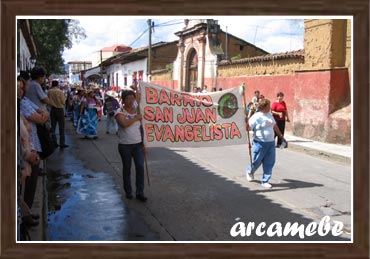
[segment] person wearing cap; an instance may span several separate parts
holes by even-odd
[[[141,124],[142,116],[136,109],[134,104],[136,100],[134,91],[126,90],[121,93],[122,101],[124,104],[122,111],[116,112],[115,118],[119,127],[119,139],[118,150],[121,157],[123,168],[123,180],[124,190],[126,194],[126,198],[131,199],[133,198],[133,192],[131,184],[131,161],[134,160],[136,172],[136,199],[146,203],[147,197],[144,196],[144,149]]]
[[[106,94],[106,98],[104,103],[103,110],[104,115],[107,115],[106,124],[106,134],[110,134],[110,131],[111,123],[113,123],[115,130],[116,134],[118,134],[118,126],[116,121],[114,117],[115,113],[120,109],[120,106],[118,101],[116,92],[112,91],[108,91]]]

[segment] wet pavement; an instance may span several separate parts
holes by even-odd
[[[137,203],[133,206],[145,206],[138,201],[129,201],[123,198],[121,177],[118,170],[111,167],[106,157],[108,153],[100,150],[106,145],[112,150],[112,145],[116,146],[116,135],[99,133],[99,138],[95,140],[87,140],[76,134],[72,126],[66,120],[66,142],[70,147],[63,149],[58,149],[47,159],[46,166],[47,175],[45,187],[46,202],[46,221],[44,233],[46,241],[145,241],[158,239],[157,234],[147,226],[136,212],[128,208],[127,202]],[[105,129],[105,121],[100,121],[99,130]]]
[[[116,187],[112,176],[102,172],[94,172],[83,167],[83,164],[67,153],[62,160],[56,161],[59,165],[57,170],[50,168],[48,170],[47,191],[48,189],[48,224],[47,239],[55,241],[118,241],[127,240],[127,217],[126,208]]]

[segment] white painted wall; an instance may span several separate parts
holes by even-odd
[[[29,59],[31,55],[25,40],[23,33],[19,33],[19,38],[20,36],[19,42],[20,50],[20,55],[19,64],[17,64],[17,68],[20,70],[27,70],[27,66],[29,69],[31,66]]]
[[[124,64],[123,65],[119,64],[113,64],[107,67],[106,68],[107,73],[110,77],[110,86],[112,86],[114,81],[114,84],[116,84],[116,79],[118,74],[118,86],[123,87],[128,87],[132,84],[133,80],[132,74],[135,72],[143,71],[143,81],[147,83],[147,74],[146,76],[147,68],[147,58],[143,59]],[[124,79],[125,75],[127,78],[127,85],[124,85]]]

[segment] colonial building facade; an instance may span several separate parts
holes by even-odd
[[[292,131],[295,135],[326,142],[347,144],[351,143],[351,86],[350,82],[351,74],[351,20],[337,19],[320,20],[311,19],[305,20],[304,49],[285,53],[269,54],[254,46],[221,31],[216,21],[212,20],[201,20],[185,21],[185,26],[182,31],[176,32],[179,37],[177,56],[172,70],[161,70],[152,72],[152,82],[170,88],[185,91],[192,91],[194,87],[201,87],[206,84],[209,88],[226,89],[245,83],[247,89],[246,93],[247,101],[252,98],[254,90],[260,90],[265,96],[273,101],[276,99],[276,93],[280,91],[284,92],[291,120],[286,130]]]
[[[152,46],[151,71],[151,78],[149,78],[148,63],[148,47],[134,49],[111,57],[102,62],[102,70],[108,85],[128,86],[140,80],[147,81],[172,89],[191,92],[196,87],[208,86],[208,90],[215,89],[226,89],[246,84],[246,100],[252,99],[254,90],[259,90],[265,97],[274,101],[278,92],[283,91],[290,115],[291,122],[287,124],[287,130],[298,136],[325,142],[349,144],[351,140],[351,20],[338,19],[320,20],[315,19],[305,20],[304,49],[283,53],[270,54],[263,50],[241,39],[222,31],[216,20],[208,19],[185,20],[183,30],[174,33],[179,37],[178,41],[168,43],[160,42]]]
[[[175,89],[183,91],[191,92],[197,87],[202,88],[205,84],[212,88],[217,87],[218,68],[218,64],[221,60],[235,57],[242,58],[258,56],[267,54],[267,52],[247,42],[232,35],[226,33],[221,30],[217,20],[209,19],[205,20],[200,19],[196,20],[185,20],[185,26],[183,30],[175,33],[179,38],[178,45],[179,49],[177,57],[174,63],[173,78]]]

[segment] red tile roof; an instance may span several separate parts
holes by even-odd
[[[300,50],[292,51],[279,53],[263,55],[264,56],[259,56],[248,58],[244,58],[236,60],[224,60],[220,61],[219,65],[236,64],[251,63],[256,62],[267,61],[284,59],[295,58],[300,59],[304,59],[304,50],[302,49]]]
[[[116,45],[111,46],[107,47],[105,47],[101,50],[104,52],[124,52],[129,51],[133,48],[129,47],[130,46],[116,44]]]

